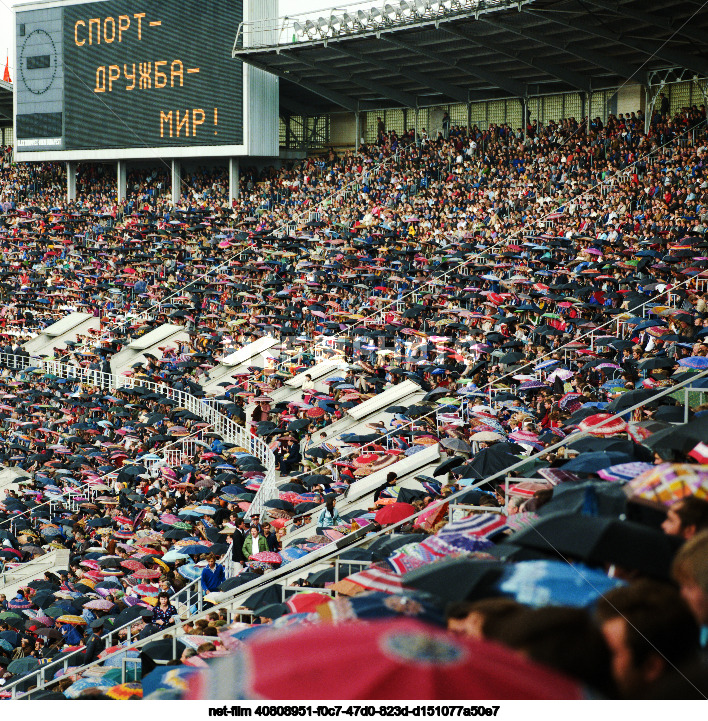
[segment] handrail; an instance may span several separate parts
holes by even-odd
[[[180,406],[200,417],[229,442],[244,448],[258,458],[266,468],[264,483],[275,476],[275,458],[268,445],[258,438],[250,435],[247,431],[225,415],[211,406],[206,399],[201,399],[183,391],[174,389],[168,385],[133,377],[119,377],[113,374],[74,366],[54,360],[41,359],[0,353],[0,365],[6,365],[17,370],[25,370],[32,367],[42,367],[44,371],[64,378],[71,378],[111,390],[126,388],[143,387],[160,393],[166,397],[176,400]]]

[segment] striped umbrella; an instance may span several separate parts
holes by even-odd
[[[548,384],[544,382],[535,380],[526,381],[518,386],[518,390],[522,391],[529,390],[535,390],[543,388],[549,388]]]
[[[365,590],[381,591],[392,594],[401,593],[404,589],[400,576],[391,571],[373,567],[354,574],[347,577],[344,581],[359,586]]]
[[[506,520],[506,516],[496,513],[486,513],[473,516],[454,523],[450,523],[443,527],[439,533],[440,539],[445,540],[447,535],[460,533],[472,535],[486,539],[490,539],[507,529]]]
[[[559,399],[558,404],[561,409],[572,412],[580,408],[582,404],[580,400],[583,394],[576,392],[570,392],[565,394]]]
[[[609,481],[615,481],[624,482],[632,480],[643,473],[654,469],[654,464],[642,462],[629,462],[608,467],[608,468],[599,470],[597,473],[603,479]]]
[[[63,624],[78,625],[86,625],[87,621],[83,617],[76,615],[69,614],[65,614],[57,618],[58,622]]]

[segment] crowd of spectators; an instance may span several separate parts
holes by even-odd
[[[171,206],[168,175],[159,168],[130,172],[126,203],[116,204],[113,180],[104,166],[79,166],[76,202],[66,204],[62,165],[11,165],[0,170],[0,201],[2,377],[0,387],[3,464],[27,477],[0,502],[5,574],[56,548],[72,552],[66,573],[31,583],[8,601],[0,637],[7,684],[49,658],[68,656],[75,666],[108,653],[102,633],[125,624],[145,638],[193,611],[172,595],[197,578],[216,609],[236,587],[362,528],[377,529],[422,511],[401,530],[406,549],[370,555],[373,571],[386,576],[392,598],[404,596],[400,578],[440,560],[503,562],[505,575],[478,595],[446,585],[434,602],[420,598],[421,617],[465,635],[499,642],[607,697],[667,697],[695,689],[708,593],[700,554],[706,487],[705,411],[697,395],[652,397],[695,376],[698,390],[708,363],[707,256],[708,184],[705,109],[693,107],[671,117],[660,110],[645,134],[641,112],[602,120],[465,129],[447,124],[436,137],[379,130],[377,142],[346,153],[329,152],[290,166],[243,173],[239,200],[229,204],[225,173],[201,168],[183,174],[183,202]],[[567,512],[571,488],[583,491],[566,525],[584,513],[597,525],[631,511],[630,531],[614,545],[647,544],[645,554],[565,552],[611,581],[604,595],[530,603],[521,591],[523,563],[552,559],[564,548],[524,545],[524,535],[550,511]],[[267,470],[251,453],[209,432],[200,417],[176,405],[167,387],[220,401],[224,413],[270,445],[278,467],[278,499],[260,517],[248,511]],[[348,410],[406,379],[427,393],[414,407],[398,406],[367,435],[328,431]],[[129,342],[168,321],[185,325],[189,339],[168,344],[125,373],[126,386],[108,388],[98,375]],[[445,456],[433,475],[400,485],[394,473],[362,509],[348,500],[371,473],[437,443]],[[53,351],[53,358],[31,358],[21,344],[62,316],[81,309],[99,318],[101,327]],[[267,366],[233,378],[215,394],[203,390],[222,358],[267,333],[279,338]],[[239,647],[254,628],[227,624],[217,610],[209,633],[185,632],[187,668]],[[328,355],[343,362],[326,393],[305,382],[301,401],[276,403],[268,396],[292,377]],[[263,622],[312,624],[296,602],[274,610],[260,596],[249,607]],[[361,584],[348,606],[339,599],[308,609],[322,617],[358,617],[357,596],[380,586]],[[554,452],[515,471],[524,479],[506,496],[498,478],[509,466],[567,438]],[[491,513],[451,521],[444,499],[460,494]],[[188,437],[195,443],[178,463],[157,463],[163,450]],[[633,487],[631,509],[606,488]],[[62,375],[51,374],[41,363],[60,360]],[[140,388],[141,379],[162,384],[156,389]]]

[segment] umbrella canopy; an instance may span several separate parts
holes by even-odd
[[[600,413],[589,416],[580,422],[579,429],[587,432],[594,436],[603,437],[616,435],[627,431],[627,424],[621,417],[606,413]]]
[[[551,560],[537,560],[535,561],[523,561],[507,565],[504,577],[498,585],[499,591],[511,595],[520,603],[535,607],[544,607],[550,605],[578,607],[589,607],[607,592],[623,584],[621,580],[609,578],[604,571],[587,567],[581,564],[570,564],[563,561]]]
[[[324,603],[331,601],[331,597],[321,593],[296,593],[285,602],[289,613],[306,613],[315,611],[316,608]]]
[[[638,475],[626,485],[624,489],[629,498],[644,501],[662,506],[670,506],[677,500],[689,496],[694,496],[704,499],[708,498],[708,465],[682,464],[663,463],[659,465],[650,467]]]
[[[505,565],[499,562],[479,561],[468,559],[451,559],[425,565],[406,574],[402,579],[405,585],[415,589],[428,592],[445,602],[473,600],[494,594],[494,585],[501,577]]]
[[[529,662],[510,650],[497,645],[460,639],[414,620],[397,619],[366,624],[354,623],[342,625],[317,624],[282,635],[260,633],[234,656],[218,660],[211,668],[190,679],[187,699],[247,698],[330,699],[467,699],[476,697],[502,699],[580,699],[582,695],[579,686],[556,673]]]
[[[396,523],[407,518],[416,512],[415,508],[412,504],[396,502],[385,506],[376,512],[375,518],[376,522],[382,525],[386,525]]]
[[[665,534],[660,531],[641,524],[612,518],[555,513],[538,519],[531,526],[512,535],[509,540],[516,546],[540,550],[555,558],[559,554],[566,560],[576,559],[594,566],[616,565],[628,571],[637,571],[645,575],[661,579],[668,579],[671,561],[682,540]]]

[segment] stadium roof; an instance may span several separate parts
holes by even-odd
[[[627,81],[645,84],[648,71],[678,67],[701,77],[708,76],[708,13],[703,10],[702,0],[551,0],[476,0],[472,9],[469,0],[457,0],[458,12],[431,10],[429,1],[400,3],[408,13],[372,30],[372,25],[342,23],[329,29],[311,24],[307,33],[301,30],[296,42],[247,47],[234,46],[234,56],[281,77],[281,103],[282,111],[310,115],[337,109],[362,110],[390,107],[422,107],[440,104],[616,87]],[[288,30],[279,35],[290,37]]]
[[[13,119],[13,85],[0,79],[0,125],[1,127],[12,125]]]

